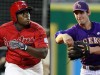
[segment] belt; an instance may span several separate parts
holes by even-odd
[[[93,71],[100,70],[100,66],[89,66],[83,65],[83,69],[92,70]]]

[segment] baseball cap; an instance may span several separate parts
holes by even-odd
[[[78,1],[74,3],[73,7],[73,11],[79,10],[84,11],[88,11],[89,9],[89,8],[88,4],[84,1]]]

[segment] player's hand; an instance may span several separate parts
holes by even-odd
[[[62,34],[62,39],[63,37],[64,44],[68,45],[69,47],[74,45],[74,41],[70,35],[66,34]]]
[[[27,48],[27,45],[24,44],[20,42],[15,40],[11,40],[9,43],[10,48],[13,49],[19,49],[17,48],[24,50],[28,49]]]
[[[60,44],[63,43],[62,34],[62,30],[61,30],[57,32],[56,31],[55,38],[56,43]]]

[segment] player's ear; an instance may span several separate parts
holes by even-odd
[[[91,15],[91,11],[89,10],[87,12],[89,17]]]

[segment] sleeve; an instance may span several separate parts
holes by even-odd
[[[66,30],[61,30],[57,32],[56,31],[55,38],[60,34],[67,34],[71,36],[75,41],[76,37],[76,31],[75,27],[72,27]]]
[[[40,29],[36,31],[35,34],[35,39],[34,44],[36,48],[47,48],[48,46],[48,41],[47,37],[46,32],[44,29]]]
[[[66,30],[63,31],[63,33],[70,35],[75,41],[76,37],[76,31],[74,27],[70,28]]]

